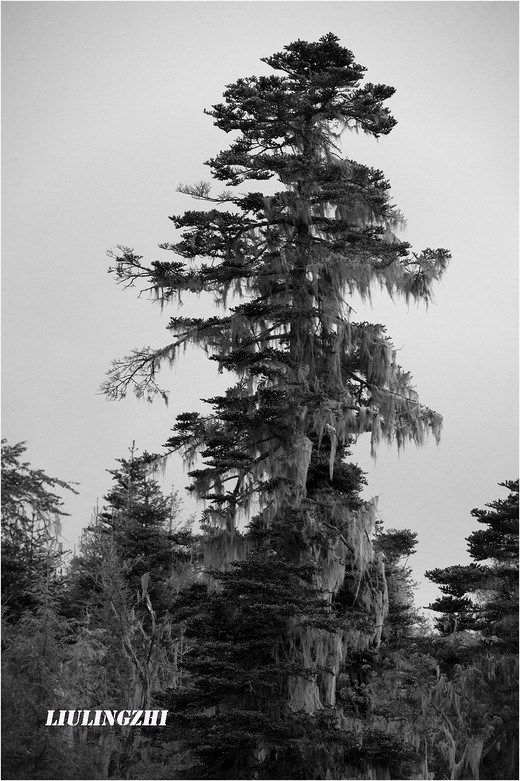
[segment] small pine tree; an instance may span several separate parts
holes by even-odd
[[[72,560],[67,577],[67,588],[63,600],[63,611],[75,619],[76,631],[65,673],[72,702],[78,707],[128,709],[160,707],[156,698],[163,690],[177,686],[180,676],[180,661],[184,652],[184,628],[176,623],[173,615],[179,590],[193,581],[197,573],[196,539],[186,525],[179,526],[179,502],[175,494],[168,498],[163,495],[154,476],[156,457],[147,453],[137,457],[133,446],[130,459],[118,459],[118,468],[111,470],[113,485],[105,497],[105,505],[82,535],[79,555]],[[98,748],[95,764],[99,777],[125,777],[139,766],[142,778],[156,777],[161,767],[150,762],[152,732],[141,735],[140,730],[124,729],[113,734],[108,742],[96,731],[89,732],[88,746]],[[84,744],[81,728],[74,728],[74,752],[81,751]]]
[[[51,581],[57,583],[62,555],[59,539],[62,518],[68,515],[63,509],[64,501],[55,491],[60,489],[77,493],[72,483],[50,477],[42,469],[35,469],[21,459],[28,446],[23,442],[11,446],[3,438],[1,451],[2,465],[2,604],[6,611],[6,620],[16,623],[26,610],[37,609],[38,603],[34,598],[34,583]]]
[[[388,590],[388,597],[389,607],[383,631],[383,638],[387,644],[398,644],[419,626],[424,623],[414,606],[414,584],[411,570],[407,565],[407,559],[414,553],[418,543],[417,533],[407,529],[398,530],[393,529],[379,531],[376,537],[375,544],[376,550],[382,555],[385,565],[385,574]]]
[[[469,553],[474,561],[468,565],[456,565],[427,572],[427,577],[439,586],[443,594],[429,607],[441,615],[435,623],[443,638],[435,644],[436,655],[447,678],[446,691],[452,691],[451,706],[457,705],[459,713],[452,713],[452,751],[451,772],[456,759],[470,774],[461,777],[478,778],[505,779],[518,777],[518,556],[519,484],[517,479],[499,484],[510,492],[506,499],[496,500],[486,505],[486,509],[474,509],[471,514],[484,528],[472,532],[467,539]]]
[[[171,605],[172,595],[182,586],[184,575],[189,581],[196,557],[194,553],[195,539],[187,523],[180,524],[178,519],[181,503],[176,492],[168,497],[164,496],[154,475],[158,456],[146,453],[136,457],[133,446],[130,459],[118,459],[119,468],[109,471],[113,479],[113,486],[104,498],[106,504],[96,515],[93,523],[85,530],[81,545],[81,554],[72,561],[69,576],[70,586],[78,592],[72,600],[80,605],[85,599],[92,598],[96,591],[93,573],[98,572],[102,563],[104,546],[102,540],[110,541],[119,560],[126,585],[134,593],[143,590],[143,577],[146,582],[146,591],[157,613],[167,611]],[[69,591],[69,603],[73,595]]]
[[[438,585],[443,595],[429,607],[442,615],[437,621],[437,628],[444,634],[467,629],[480,632],[485,637],[492,638],[495,647],[499,644],[504,651],[516,652],[518,639],[518,549],[519,485],[517,480],[499,484],[510,491],[507,498],[494,501],[486,505],[486,509],[474,509],[470,514],[486,527],[472,532],[467,539],[469,555],[474,561],[468,565],[455,565],[442,569],[435,569],[426,573],[427,577]]]

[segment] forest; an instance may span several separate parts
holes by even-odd
[[[170,218],[178,234],[174,243],[161,243],[165,260],[148,263],[124,244],[110,253],[110,272],[125,289],[136,288],[172,311],[167,346],[134,350],[114,361],[101,390],[110,400],[122,400],[130,391],[145,400],[168,399],[167,370],[189,345],[197,346],[231,378],[226,394],[207,398],[208,413],[179,413],[160,454],[133,447],[111,467],[112,484],[73,557],[58,542],[68,494],[78,487],[48,474],[23,460],[27,444],[2,441],[3,778],[18,779],[505,779],[518,778],[518,481],[507,476],[484,508],[470,510],[476,527],[466,539],[470,562],[429,570],[425,575],[440,588],[429,622],[415,606],[410,559],[421,540],[413,529],[386,529],[373,503],[360,497],[367,480],[353,458],[357,438],[368,436],[374,455],[380,443],[422,445],[441,438],[442,415],[423,404],[382,323],[356,322],[354,303],[380,287],[396,300],[428,303],[451,258],[446,248],[415,250],[397,236],[405,218],[393,203],[384,173],[343,156],[344,134],[388,135],[397,123],[386,105],[394,88],[363,81],[365,70],[331,32],[315,42],[297,41],[264,60],[274,74],[242,78],[225,88],[222,102],[205,111],[230,139],[229,147],[207,162],[213,181],[178,187],[201,207]],[[45,721],[49,710],[168,710],[166,725],[82,727],[73,721],[51,729]],[[182,453],[201,512],[186,519],[178,491],[164,496],[157,477],[164,462],[174,451]],[[209,296],[207,317],[179,316],[176,306],[187,292]]]

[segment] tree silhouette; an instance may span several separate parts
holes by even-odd
[[[206,207],[171,218],[181,239],[160,246],[175,258],[146,264],[132,249],[120,247],[111,270],[125,286],[141,283],[163,304],[178,301],[184,291],[208,292],[223,312],[203,318],[171,317],[172,343],[157,350],[137,350],[114,363],[103,389],[110,398],[121,398],[132,388],[140,397],[168,396],[156,377],[162,362],[171,363],[189,342],[203,346],[220,368],[237,377],[225,395],[210,398],[212,413],[179,415],[166,449],[181,449],[192,468],[193,491],[207,502],[202,516],[209,595],[199,589],[186,596],[186,617],[199,643],[189,671],[194,684],[183,704],[196,761],[187,772],[215,778],[254,777],[356,777],[370,766],[406,761],[407,751],[390,751],[388,741],[373,739],[371,751],[360,752],[358,722],[344,718],[337,694],[340,672],[347,662],[378,647],[387,606],[384,567],[371,542],[375,507],[359,499],[362,477],[357,466],[345,463],[352,440],[367,431],[374,453],[379,440],[422,443],[428,431],[439,439],[441,416],[420,403],[409,373],[402,369],[383,325],[354,322],[350,297],[368,298],[374,286],[383,286],[390,295],[429,302],[432,284],[444,273],[450,254],[444,249],[415,252],[394,233],[403,218],[390,200],[389,185],[381,172],[341,156],[341,137],[344,131],[360,131],[376,138],[388,134],[396,123],[385,104],[394,88],[362,82],[365,70],[330,33],[314,43],[298,41],[264,61],[276,74],[240,79],[226,88],[223,101],[208,112],[217,127],[233,136],[230,147],[208,162],[213,178],[231,188],[214,195],[208,182],[179,187]],[[254,181],[261,190],[244,191],[245,183]],[[255,515],[244,529],[249,511]]]

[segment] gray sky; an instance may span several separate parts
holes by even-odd
[[[344,140],[347,156],[382,169],[391,182],[394,201],[408,220],[405,237],[416,249],[446,247],[452,251],[453,261],[429,311],[375,295],[371,311],[358,308],[358,318],[386,324],[404,368],[412,372],[423,402],[444,414],[443,442],[402,452],[382,445],[375,463],[362,437],[352,457],[368,472],[367,497],[379,495],[379,511],[386,527],[409,527],[419,532],[420,548],[412,563],[418,581],[425,569],[467,561],[465,538],[475,527],[469,511],[505,494],[496,483],[518,476],[517,220],[518,122],[517,44],[518,4],[509,2],[2,2],[3,194],[3,434],[11,443],[28,439],[27,460],[54,476],[80,482],[80,496],[67,498],[64,536],[73,543],[111,482],[107,473],[135,440],[140,450],[160,451],[178,412],[203,408],[198,399],[224,389],[227,378],[217,378],[201,354],[190,355],[162,382],[171,387],[170,407],[129,399],[112,404],[96,393],[111,360],[137,346],[166,344],[165,325],[172,313],[117,287],[107,273],[106,250],[121,242],[152,260],[162,258],[157,244],[175,239],[169,216],[193,207],[192,202],[175,191],[176,185],[211,178],[203,162],[228,145],[228,139],[202,111],[220,100],[225,84],[269,69],[258,61],[297,39],[316,40],[331,30],[368,70],[367,80],[393,85],[398,91],[388,104],[399,123],[389,136],[376,141],[352,135]],[[166,474],[165,490],[188,483],[177,463]],[[432,584],[421,585],[418,602],[426,605],[437,593]],[[183,313],[193,312],[187,297]]]

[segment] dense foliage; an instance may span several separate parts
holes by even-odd
[[[35,584],[53,575],[59,566],[61,550],[58,540],[61,527],[61,520],[65,515],[62,496],[56,491],[76,491],[72,484],[59,479],[50,477],[42,469],[35,469],[21,459],[27,448],[24,442],[11,445],[3,438],[1,451],[2,487],[2,604],[7,620],[12,621],[19,619],[25,610],[36,610],[38,603],[33,594]]]
[[[268,535],[251,530],[249,555],[225,571],[202,572],[203,540],[178,523],[176,505],[161,495],[147,454],[138,458],[120,460],[105,505],[84,533],[80,549],[63,578],[50,558],[44,578],[32,584],[31,603],[17,620],[11,615],[3,630],[3,776],[13,778],[326,778],[337,765],[351,778],[512,778],[517,776],[517,657],[511,644],[510,621],[499,620],[492,636],[482,621],[479,629],[464,630],[462,620],[432,635],[413,607],[413,587],[407,562],[418,541],[411,530],[378,530],[374,545],[384,561],[388,603],[380,643],[350,648],[334,678],[330,640],[342,624],[362,638],[370,631],[370,613],[353,596],[348,579],[328,603],[316,585],[316,566],[295,564],[294,551],[300,544],[295,523],[273,522]],[[58,728],[45,727],[46,709],[146,706],[170,709],[168,727],[154,730]],[[473,511],[494,528],[494,551],[503,551],[512,572],[516,566],[514,531],[518,518],[516,482],[504,484],[513,490],[507,500],[489,504],[490,511]],[[360,472],[345,466],[352,507],[359,505]],[[312,653],[321,653],[321,662],[303,655],[306,636]],[[304,708],[288,710],[287,701],[299,696]],[[322,474],[328,460],[314,461],[315,472]],[[279,552],[265,556],[275,538]],[[494,604],[495,591],[487,592],[488,604]],[[308,683],[298,689],[303,670]]]
[[[190,343],[202,345],[219,368],[235,374],[235,382],[224,395],[209,399],[213,412],[181,414],[165,447],[182,450],[190,466],[194,493],[207,502],[203,517],[205,567],[209,572],[206,595],[199,594],[186,621],[197,639],[196,652],[185,661],[191,688],[180,694],[178,736],[191,749],[189,773],[213,778],[254,777],[363,777],[368,772],[389,772],[392,754],[364,719],[365,669],[380,643],[388,602],[383,557],[373,549],[374,506],[359,499],[362,478],[356,466],[347,463],[349,445],[367,431],[374,451],[380,439],[421,444],[429,431],[438,439],[442,418],[420,403],[408,372],[402,371],[383,325],[353,322],[350,298],[369,296],[374,284],[386,288],[390,295],[429,302],[432,283],[441,277],[450,256],[445,249],[415,252],[394,233],[403,219],[391,201],[384,174],[341,155],[342,132],[356,130],[378,139],[396,125],[385,103],[395,90],[383,85],[361,84],[365,70],[331,33],[314,43],[298,41],[263,61],[275,74],[240,79],[226,88],[223,101],[208,112],[217,127],[233,136],[230,146],[208,162],[213,178],[231,188],[214,195],[210,184],[183,185],[180,190],[205,204],[205,209],[171,217],[181,239],[161,246],[175,258],[144,265],[142,257],[121,246],[112,270],[126,286],[143,281],[162,304],[179,301],[184,291],[211,294],[217,310],[208,318],[171,317],[172,344],[155,351],[139,350],[115,362],[103,390],[112,398],[123,397],[129,388],[149,398],[167,392],[158,385],[157,372],[163,361],[174,361],[179,349]],[[355,670],[359,714],[346,720],[340,694],[345,669]],[[211,736],[226,734],[225,751]],[[254,626],[270,627],[260,642]],[[244,190],[250,181],[263,189]]]
[[[518,763],[518,569],[519,481],[515,480],[501,483],[510,492],[506,498],[493,501],[483,509],[474,509],[471,514],[484,527],[471,533],[467,539],[469,556],[474,560],[469,564],[431,570],[425,574],[440,587],[442,594],[430,607],[440,615],[435,624],[443,639],[437,642],[437,656],[450,684],[459,696],[459,703],[466,703],[466,713],[451,738],[454,752],[464,771],[471,755],[484,778],[497,779],[517,778],[519,772]],[[467,750],[468,745],[474,746],[472,751]],[[474,775],[463,775],[465,779]]]
[[[436,635],[413,607],[413,583],[408,561],[418,542],[413,530],[382,529],[374,504],[360,498],[365,476],[349,458],[356,438],[367,433],[375,450],[379,441],[422,444],[427,434],[440,435],[441,416],[422,404],[382,325],[354,322],[352,302],[379,284],[392,295],[427,302],[450,257],[445,249],[415,252],[395,233],[401,221],[382,173],[341,156],[342,133],[355,130],[376,138],[388,134],[396,123],[385,104],[394,89],[362,82],[365,70],[331,33],[314,43],[298,41],[263,61],[274,73],[237,80],[208,113],[218,128],[231,135],[231,145],[207,163],[214,179],[230,188],[215,195],[207,182],[179,188],[204,206],[171,218],[179,236],[161,247],[174,259],[146,263],[131,249],[120,247],[111,269],[125,286],[142,282],[162,304],[177,303],[185,290],[209,295],[213,309],[203,318],[171,316],[172,343],[157,350],[137,350],[114,363],[103,390],[117,399],[133,388],[139,397],[169,396],[156,375],[189,343],[199,344],[233,380],[226,394],[207,399],[210,412],[180,414],[165,445],[166,453],[180,449],[189,465],[193,492],[206,503],[196,533],[179,523],[177,496],[163,497],[153,471],[162,457],[146,453],[119,460],[104,506],[84,532],[79,551],[62,578],[46,537],[33,534],[60,506],[55,497],[40,492],[20,504],[22,476],[36,474],[17,460],[22,451],[6,448],[8,562],[17,557],[15,533],[31,537],[31,553],[18,556],[22,584],[45,572],[30,600],[8,580],[9,613],[4,659],[7,703],[14,715],[7,725],[5,769],[12,778],[359,779],[506,778],[512,771],[514,680],[518,668],[513,639],[518,563],[518,484],[506,483],[512,496],[472,514],[487,527],[469,536],[470,554],[479,563],[430,572],[445,594],[433,607],[443,613]],[[169,709],[168,725],[159,729],[83,729],[74,725],[49,733],[41,723],[47,708]],[[67,485],[40,474],[40,489]]]
[[[61,520],[66,514],[60,491],[75,491],[72,485],[60,479],[50,477],[41,469],[35,469],[22,458],[27,448],[24,442],[11,445],[4,439],[2,444],[2,776],[12,778],[65,778],[74,771],[67,757],[67,748],[59,737],[50,735],[44,725],[47,708],[59,707],[61,670],[65,654],[67,623],[60,614],[58,604],[63,588],[61,572],[63,560],[59,538]]]
[[[518,533],[519,487],[518,480],[500,483],[511,492],[506,499],[499,499],[488,504],[484,510],[474,509],[471,514],[484,528],[473,531],[467,539],[469,556],[474,560],[470,565],[457,565],[429,571],[427,575],[434,583],[438,584],[444,596],[439,599],[430,607],[443,615],[437,622],[437,627],[444,635],[459,630],[476,630],[498,643],[506,650],[516,650],[518,634]]]

